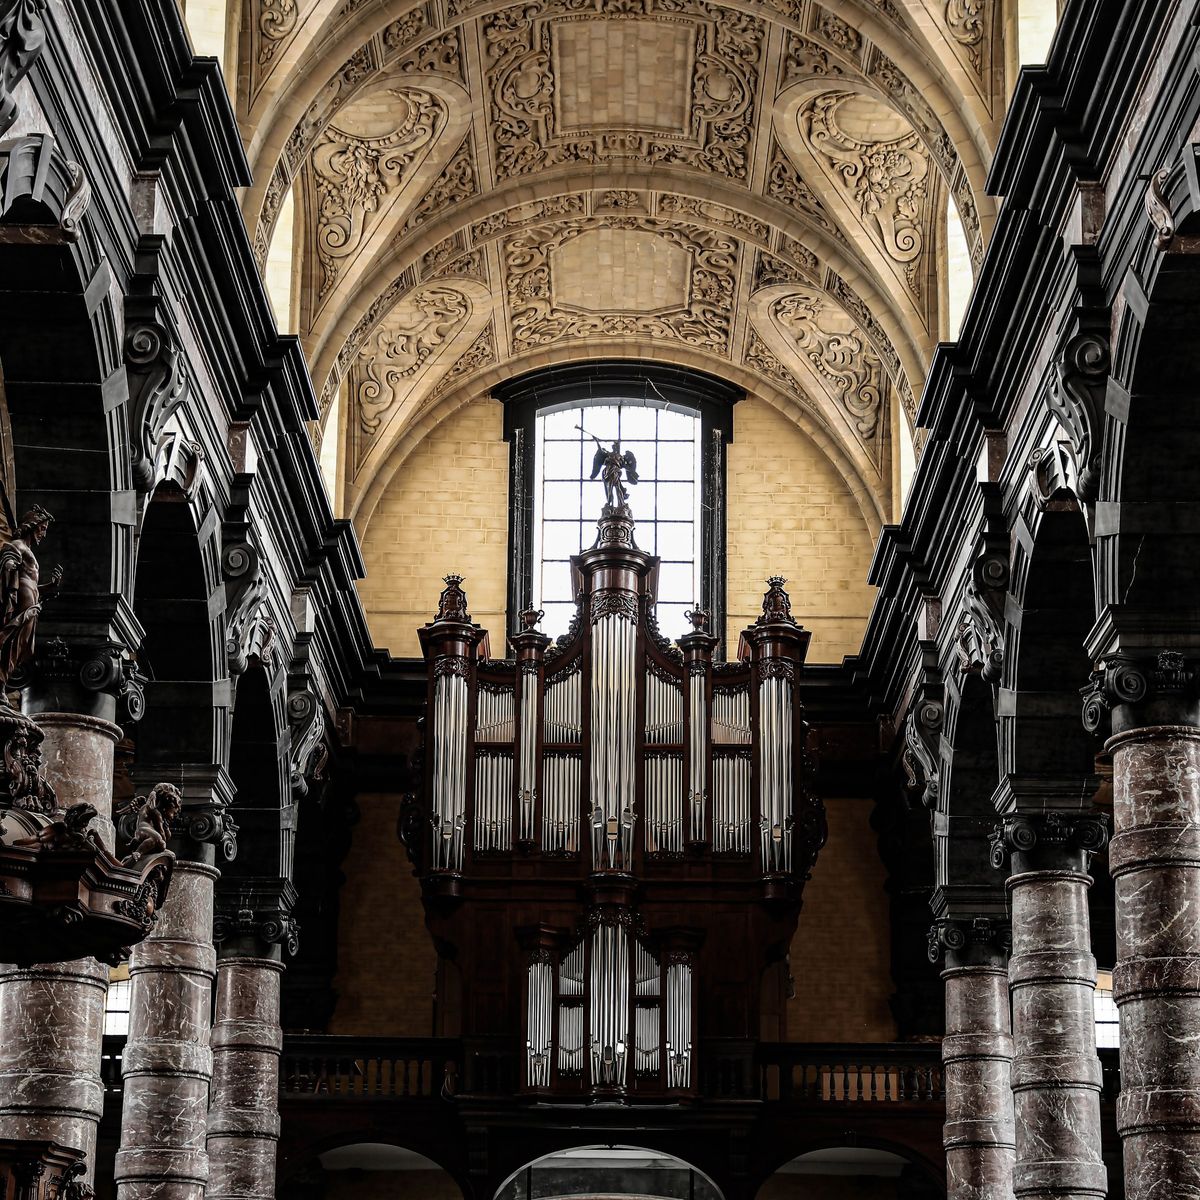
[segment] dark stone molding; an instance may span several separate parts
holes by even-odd
[[[1012,943],[1012,930],[1007,918],[989,915],[970,918],[938,919],[931,927],[929,933],[928,956],[931,962],[936,963],[944,957],[947,971],[963,968],[994,967],[1005,970]]]
[[[213,936],[220,958],[248,955],[255,958],[270,958],[283,953],[290,957],[299,953],[299,924],[294,915],[297,898],[296,889],[289,880],[259,881],[238,879],[227,884],[218,882],[215,902]]]

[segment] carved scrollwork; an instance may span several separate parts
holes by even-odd
[[[289,770],[291,787],[294,793],[300,796],[307,795],[314,757],[320,745],[326,729],[325,715],[320,699],[314,690],[306,687],[293,689],[288,695],[286,709],[291,738],[291,747],[289,757]]]
[[[757,666],[757,671],[759,680],[774,679],[780,679],[790,684],[794,682],[796,677],[795,664],[790,659],[774,657],[761,659]]]
[[[252,540],[227,543],[222,552],[222,572],[226,585],[226,621],[225,644],[228,667],[231,675],[235,677],[244,673],[253,657],[267,665],[273,660],[276,626],[265,609],[267,587],[259,552]]]
[[[131,460],[134,484],[143,495],[151,491],[157,481],[156,461],[161,436],[169,419],[189,397],[190,381],[186,362],[174,334],[157,320],[134,321],[126,332],[125,353],[130,389]]]
[[[1086,732],[1098,734],[1114,708],[1173,699],[1183,702],[1194,700],[1200,692],[1200,670],[1177,651],[1162,651],[1155,658],[1141,659],[1125,654],[1114,654],[1102,660],[1092,672],[1088,685],[1080,691],[1083,698],[1082,721]]]
[[[971,573],[964,588],[963,609],[956,632],[956,646],[960,671],[964,673],[979,673],[984,680],[995,683],[1003,672],[1005,646],[1002,622],[1006,592],[1009,579],[1009,565],[1007,556],[1001,553],[984,551],[972,564]]]
[[[1012,940],[1011,927],[1008,921],[990,917],[978,917],[968,920],[943,919],[933,923],[928,934],[927,956],[931,963],[938,963],[945,951],[960,953],[972,946],[989,949],[1002,955],[1007,955],[1011,950]]]
[[[1155,232],[1155,244],[1159,250],[1166,250],[1173,241],[1176,231],[1175,221],[1165,189],[1171,172],[1169,167],[1165,167],[1152,174],[1145,196],[1145,208],[1149,221]]]
[[[908,788],[912,791],[921,790],[921,802],[926,808],[935,809],[939,803],[941,774],[940,739],[945,716],[943,703],[936,699],[924,699],[911,710],[905,724],[905,748],[902,758]]]
[[[1075,476],[1075,490],[1080,500],[1086,503],[1093,503],[1099,495],[1101,441],[1105,394],[1110,366],[1109,346],[1099,335],[1088,332],[1072,337],[1055,363],[1053,374],[1047,394],[1047,404],[1068,437]]]
[[[1087,855],[1097,852],[1107,844],[1109,834],[1107,817],[1101,813],[1060,812],[1052,810],[1040,813],[1015,813],[1004,816],[989,836],[991,863],[997,869],[1004,869],[1014,853],[1028,854],[1039,847],[1082,851]]]
[[[435,679],[446,677],[455,677],[468,679],[470,671],[469,662],[465,657],[458,655],[441,655],[435,660],[433,674]]]
[[[605,616],[615,614],[628,620],[636,622],[639,610],[637,597],[633,593],[619,589],[602,589],[592,594],[588,611],[593,624]]]
[[[149,932],[157,922],[159,912],[165,900],[170,873],[167,864],[164,863],[154,869],[138,888],[133,897],[125,898],[117,901],[113,907],[117,912],[137,922],[145,934]]]
[[[985,33],[985,19],[988,0],[947,0],[945,12],[947,28],[954,40],[965,48],[971,64],[977,75],[982,71],[982,56]]]
[[[183,814],[182,823],[185,834],[192,842],[214,844],[226,861],[233,861],[238,855],[237,837],[239,829],[226,806],[214,804],[186,808]]]
[[[272,61],[281,43],[285,39],[295,30],[298,19],[298,9],[297,0],[260,0],[258,19],[258,28],[260,35],[258,62],[260,66],[266,66]]]
[[[239,898],[238,902],[231,904],[219,902],[213,918],[213,941],[218,945],[231,938],[254,938],[268,945],[280,945],[287,955],[294,957],[298,953],[300,925],[292,913],[279,907],[263,909],[255,906],[252,899]]]
[[[45,46],[44,14],[47,0],[0,0],[0,137],[14,124],[18,115],[18,107],[12,93],[40,56]]]

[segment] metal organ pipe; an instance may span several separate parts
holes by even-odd
[[[669,963],[666,978],[666,1038],[667,1082],[669,1088],[689,1088],[691,1083],[692,1033],[692,969],[689,963],[679,961]]]
[[[751,738],[749,693],[746,689],[733,692],[715,692],[713,698],[712,739],[715,744],[750,744]]]
[[[681,854],[683,850],[682,755],[677,754],[647,755],[644,762],[644,784],[646,839],[646,851],[652,853]]]
[[[789,680],[775,676],[762,679],[759,686],[760,837],[764,873],[770,874],[791,871],[792,788],[792,688]]]
[[[591,1077],[592,1086],[620,1088],[624,1086],[629,1036],[630,964],[627,934],[624,926],[601,923],[594,928],[588,983]]]
[[[695,842],[705,841],[706,807],[706,767],[708,752],[706,737],[708,725],[706,713],[706,680],[704,672],[700,670],[692,673],[689,678],[689,768],[688,801],[690,828],[689,838]]]
[[[535,834],[534,821],[537,796],[536,781],[538,678],[535,671],[524,674],[522,681],[519,761],[519,775],[520,783],[517,838],[532,843]]]
[[[635,784],[634,776],[636,699],[635,668],[636,624],[623,614],[609,612],[597,617],[592,628],[591,742],[592,864],[593,870],[627,870],[631,865]]]
[[[714,756],[713,763],[714,797],[713,844],[714,853],[750,854],[750,759],[743,754]]]
[[[433,840],[432,854],[435,870],[462,870],[466,802],[467,729],[468,693],[466,679],[453,669],[446,669],[437,675],[434,698],[433,795],[431,809]],[[453,664],[458,660],[442,660]]]
[[[545,689],[544,720],[544,741],[551,744],[578,743],[581,738],[581,671],[577,668],[565,677],[548,683]]]
[[[481,750],[476,756],[474,819],[474,848],[478,851],[506,851],[512,848],[512,755]]]
[[[574,753],[551,753],[544,756],[543,769],[542,844],[543,852],[560,854],[578,852],[581,757]]]
[[[529,963],[527,991],[527,1085],[531,1087],[549,1087],[552,1040],[553,977],[551,963],[547,960],[537,960]]]
[[[514,738],[515,695],[513,689],[497,689],[482,685],[478,690],[476,729],[476,742],[512,742]]]
[[[682,692],[678,685],[662,678],[653,671],[646,671],[646,695],[645,740],[647,744],[656,745],[680,743],[683,739]]]

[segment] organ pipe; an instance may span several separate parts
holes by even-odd
[[[593,929],[590,968],[588,975],[589,1045],[592,1085],[606,1089],[619,1089],[625,1087],[629,1037],[630,995],[630,965],[627,935],[624,926],[601,923]]]
[[[507,851],[512,848],[512,774],[513,760],[511,755],[482,751],[476,755],[474,819],[474,850],[486,852]]]
[[[713,851],[722,854],[749,854],[751,846],[750,779],[752,762],[744,755],[720,755],[713,758],[714,803],[713,824]]]
[[[671,961],[668,966],[666,976],[666,1037],[667,1087],[674,1089],[688,1089],[691,1085],[692,1037],[692,969],[690,963],[683,961]]]
[[[524,843],[533,843],[535,835],[535,818],[537,795],[537,747],[538,727],[537,723],[538,693],[536,672],[524,675],[521,697],[520,739],[519,756],[519,798],[517,825],[517,838]]]
[[[544,1088],[549,1086],[552,1047],[553,971],[551,963],[547,957],[536,959],[529,964],[527,977],[526,1064],[527,1084],[531,1087]]]
[[[792,701],[790,680],[779,676],[767,676],[759,684],[759,770],[761,855],[764,873],[781,874],[791,870],[792,790]]]
[[[461,871],[463,864],[463,835],[466,813],[467,713],[468,693],[466,680],[450,663],[436,678],[434,698],[434,717],[433,792],[431,810],[434,868],[445,871]]]
[[[632,860],[632,842],[635,819],[633,766],[635,755],[636,672],[635,655],[637,626],[625,612],[606,612],[598,616],[592,626],[591,737],[591,769],[590,773],[592,870],[629,870]]]

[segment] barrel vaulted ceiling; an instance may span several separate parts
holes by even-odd
[[[590,357],[648,356],[702,368],[743,384],[789,415],[821,445],[851,485],[872,527],[895,514],[895,422],[910,426],[930,355],[944,328],[947,199],[959,215],[972,265],[978,267],[995,213],[982,185],[1003,111],[1002,0],[748,0],[726,4],[696,0],[421,0],[245,0],[238,103],[256,182],[243,204],[261,266],[285,205],[297,197],[298,320],[326,421],[341,396],[344,490],[339,507],[362,527],[407,453],[444,417],[510,375],[546,363]]]

